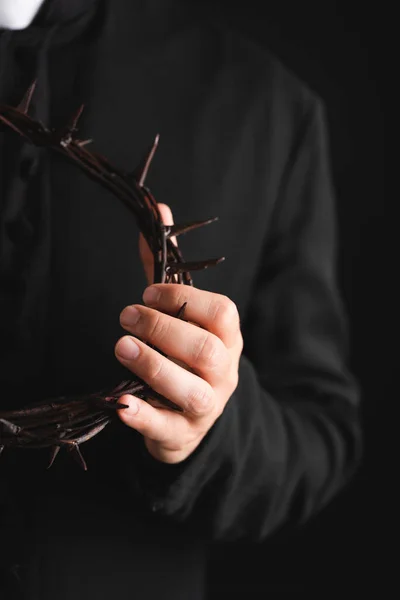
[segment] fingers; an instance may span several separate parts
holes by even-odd
[[[187,413],[195,417],[202,417],[213,410],[214,394],[212,387],[204,380],[183,368],[136,338],[125,336],[116,343],[115,353],[120,362],[148,384],[153,389],[181,407]]]
[[[167,409],[159,408],[155,408],[150,404],[143,400],[131,395],[124,395],[119,398],[118,402],[129,405],[129,408],[117,412],[120,420],[130,427],[136,430],[148,439],[156,442],[162,446],[164,450],[168,450],[172,455],[167,462],[175,462],[174,455],[178,455],[183,445],[191,442],[195,434],[187,418],[178,413],[175,413]]]
[[[243,342],[240,329],[240,320],[238,310],[234,302],[226,296],[192,287],[179,284],[155,284],[145,289],[142,300],[149,306],[172,315],[176,314],[183,303],[187,302],[184,318],[198,325],[218,337],[225,345],[229,349]]]
[[[151,308],[139,305],[125,307],[120,316],[121,324],[127,331],[153,345],[169,356],[187,365],[198,375],[212,386],[217,386],[225,376],[231,360],[228,350],[220,339],[215,335],[202,328]]]

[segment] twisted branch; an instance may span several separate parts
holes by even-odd
[[[218,217],[182,224],[164,225],[157,203],[144,183],[159,140],[158,135],[138,166],[133,172],[129,173],[115,167],[103,155],[85,148],[93,141],[77,139],[77,124],[85,106],[81,105],[67,124],[59,130],[49,129],[40,122],[29,117],[28,110],[36,85],[35,81],[29,88],[18,107],[0,105],[0,122],[36,146],[42,146],[59,153],[120,199],[134,215],[138,227],[148,244],[154,259],[154,283],[176,283],[193,286],[190,271],[203,269],[219,264],[225,257],[186,263],[178,246],[172,243],[171,238],[216,221]],[[133,394],[146,401],[153,400],[172,410],[183,412],[181,408],[151,388],[146,382],[137,377],[122,382],[111,390],[102,390],[85,396],[61,396],[40,401],[17,410],[0,411],[0,455],[5,448],[50,448],[50,469],[60,449],[70,452],[85,471],[87,466],[80,449],[80,445],[97,435],[115,418],[115,411],[128,407],[116,402],[123,394]],[[175,318],[183,319],[186,306],[184,302]],[[162,351],[149,344],[147,344],[165,356]]]

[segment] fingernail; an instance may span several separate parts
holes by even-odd
[[[128,414],[134,415],[138,413],[139,411],[140,405],[138,401],[134,398],[133,397],[129,399],[129,408],[126,410],[130,413]]]
[[[160,297],[161,293],[157,288],[151,286],[146,288],[143,294],[143,299],[146,304],[156,304]]]
[[[122,358],[126,360],[130,360],[136,358],[139,353],[139,346],[134,342],[132,338],[128,337],[124,337],[118,344],[116,349],[118,354]]]
[[[122,311],[120,319],[121,324],[131,325],[137,323],[140,317],[140,313],[138,309],[136,307],[132,306],[128,306]]]

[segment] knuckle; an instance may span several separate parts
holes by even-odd
[[[215,413],[214,411],[215,417],[217,419],[223,414],[225,407],[226,406],[222,403],[218,403],[215,408]]]
[[[213,370],[219,363],[220,359],[223,348],[222,349],[223,344],[217,337],[208,333],[199,339],[201,340],[196,344],[194,352],[194,358],[196,363],[198,362],[205,366],[208,369]]]
[[[175,285],[173,290],[171,290],[171,296],[172,304],[177,307],[181,307],[184,303],[188,301],[188,294],[187,290],[183,289],[178,289],[180,288],[184,288],[188,286],[178,286],[176,289]]]
[[[243,351],[244,347],[244,340],[241,330],[240,332],[239,340],[239,344],[240,354]]]
[[[228,296],[221,295],[219,301],[218,301],[214,310],[213,319],[224,327],[232,327],[232,325],[238,326],[239,322],[239,315],[237,306]]]
[[[172,426],[169,411],[165,411],[164,413],[165,419],[165,424],[162,430],[158,431],[157,441],[162,444],[165,445],[170,441]]]
[[[150,340],[157,340],[158,342],[165,338],[167,335],[169,327],[165,320],[161,314],[157,312],[149,317],[148,324],[148,336]]]
[[[209,411],[212,405],[213,395],[211,391],[206,388],[200,387],[194,387],[189,393],[187,399],[187,407],[190,412],[196,415],[201,415]]]
[[[165,363],[162,359],[157,359],[159,360],[154,360],[150,362],[148,369],[148,375],[147,379],[152,382],[158,382],[164,378],[166,374],[166,370]]]
[[[232,371],[228,378],[230,385],[232,389],[232,394],[234,390],[235,391],[239,383],[239,374],[237,370],[233,371]]]

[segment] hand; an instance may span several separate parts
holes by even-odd
[[[237,386],[239,361],[243,346],[239,316],[236,306],[228,297],[180,284],[154,284],[147,288],[143,295],[144,306],[140,305],[128,306],[121,312],[120,321],[123,328],[133,335],[120,338],[115,347],[116,356],[121,363],[146,382],[156,391],[182,408],[184,412],[176,412],[164,407],[157,407],[132,395],[122,395],[118,401],[130,407],[116,412],[122,421],[142,434],[147,449],[154,458],[164,463],[177,463],[183,461],[195,450],[222,412]],[[139,248],[148,283],[152,284],[153,258],[146,241],[140,233]],[[159,204],[164,224],[173,224],[172,213],[167,205]],[[185,322],[174,317],[186,301]],[[168,356],[164,356],[138,339],[135,335],[154,345]]]

